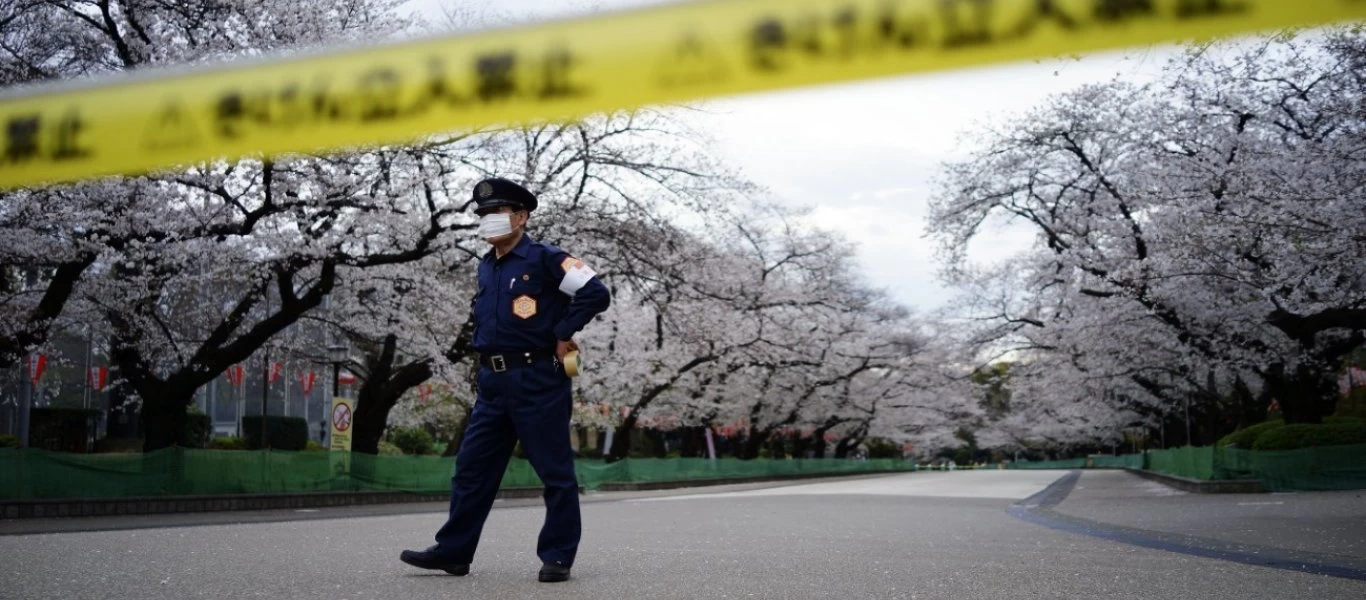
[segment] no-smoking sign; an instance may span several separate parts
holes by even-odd
[[[352,417],[350,407],[345,404],[340,403],[334,406],[332,418],[333,426],[337,432],[344,432],[350,429]]]

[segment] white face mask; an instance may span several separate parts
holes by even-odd
[[[511,215],[504,213],[493,213],[481,217],[478,230],[479,236],[487,240],[497,238],[512,233],[513,229],[511,223]]]

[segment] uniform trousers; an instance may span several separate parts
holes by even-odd
[[[544,486],[545,520],[538,539],[537,554],[543,562],[572,566],[581,536],[579,490],[574,467],[574,457],[569,438],[569,425],[572,408],[571,380],[554,360],[538,360],[533,363],[497,372],[487,366],[481,366],[477,376],[477,397],[456,459],[448,519],[436,534],[437,552],[456,562],[468,563],[472,561],[485,522],[516,442],[520,440],[525,455]]]

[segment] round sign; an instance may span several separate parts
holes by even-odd
[[[332,418],[334,428],[338,431],[342,432],[346,431],[350,428],[352,418],[351,411],[348,405],[344,404],[339,404],[334,407]]]

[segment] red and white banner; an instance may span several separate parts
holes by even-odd
[[[47,357],[42,354],[35,354],[29,356],[28,363],[29,376],[33,385],[37,385],[41,379],[46,367]]]
[[[310,394],[316,382],[317,374],[312,371],[300,373],[301,383],[301,389],[303,394],[306,395]]]
[[[280,377],[282,370],[282,363],[278,362],[273,362],[268,375],[268,382],[273,385]]]
[[[243,365],[231,365],[225,372],[225,375],[233,387],[241,386],[244,380],[245,374],[245,370]]]
[[[88,369],[88,385],[93,391],[100,392],[106,388],[108,381],[108,366],[100,366],[98,367],[92,367]]]
[[[353,373],[349,372],[342,372],[339,376],[339,385],[354,385],[357,381],[357,377]]]

